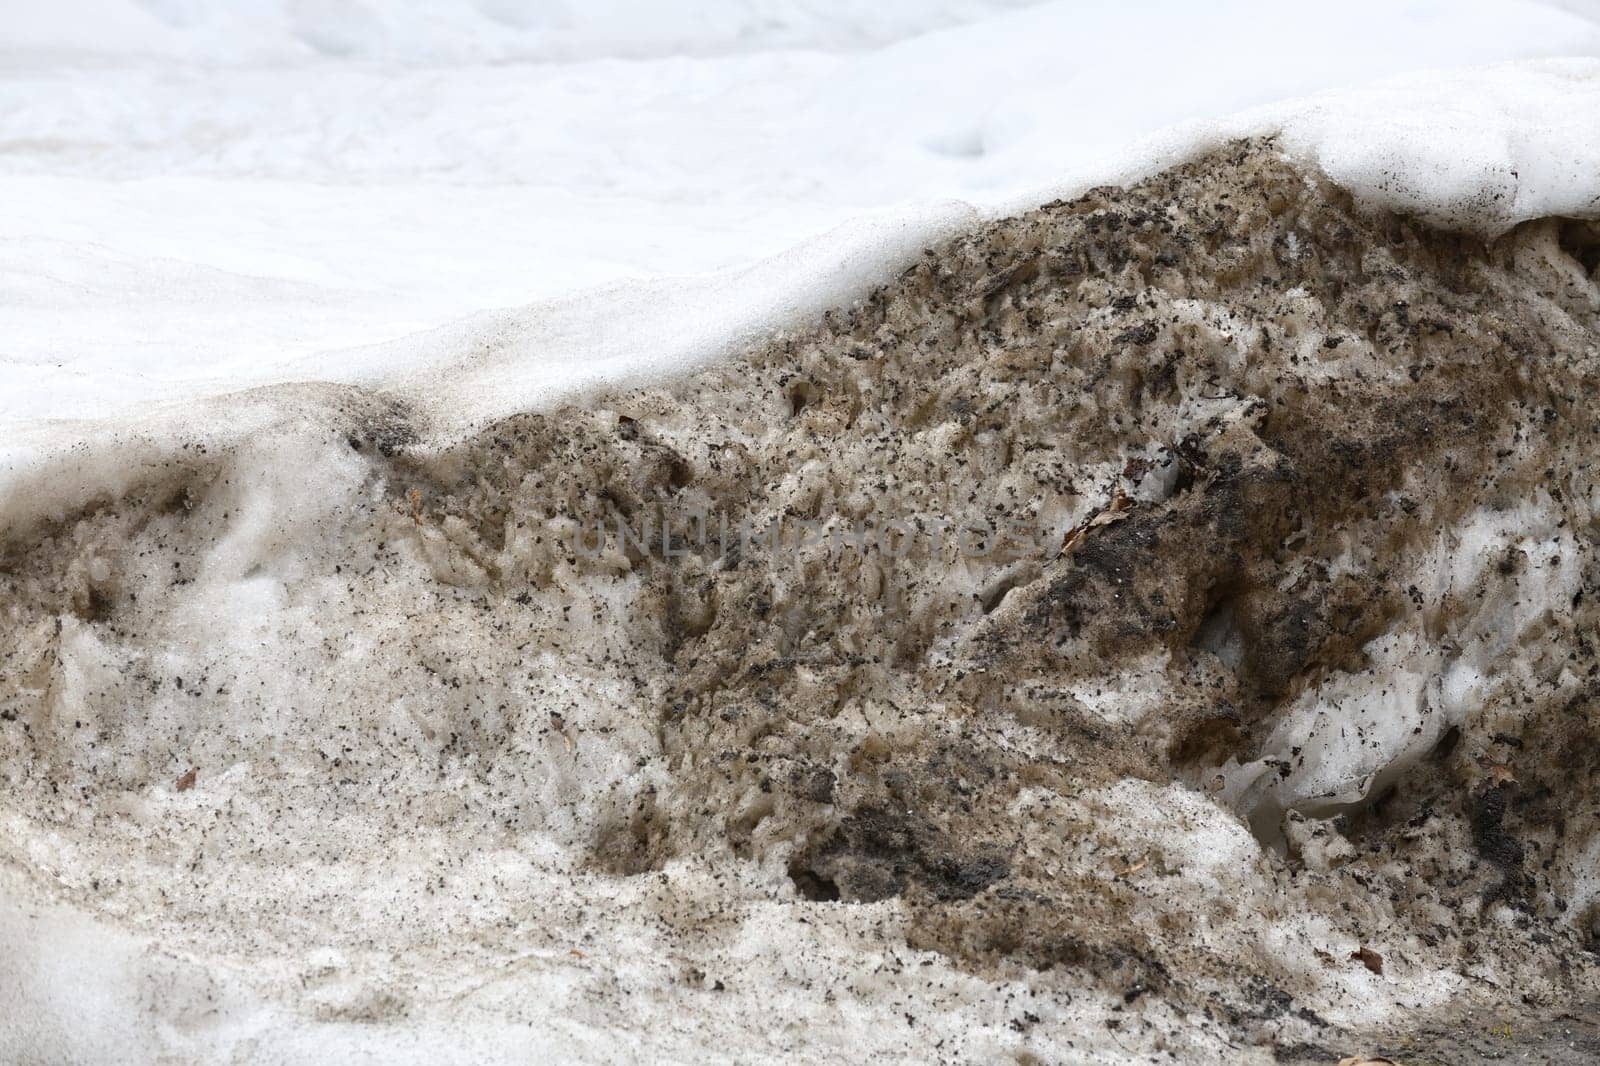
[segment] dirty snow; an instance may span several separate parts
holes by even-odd
[[[1542,214],[1600,214],[1600,30],[1589,7],[1512,1],[1347,5],[978,3],[675,5],[447,4],[388,11],[376,5],[79,1],[50,8],[7,4],[0,45],[0,529],[12,529],[135,484],[185,445],[268,441],[236,466],[242,481],[194,517],[217,535],[169,619],[184,661],[252,663],[258,648],[317,640],[316,611],[283,589],[338,598],[337,582],[307,575],[320,531],[373,507],[354,460],[328,463],[317,388],[218,399],[243,388],[284,382],[374,385],[418,406],[437,441],[596,384],[646,380],[715,358],[858,297],[940,239],[1000,213],[1152,172],[1241,134],[1271,134],[1368,203],[1488,235]],[[684,864],[629,882],[578,879],[610,927],[558,892],[569,872],[558,825],[537,855],[487,850],[451,876],[488,897],[507,876],[538,881],[542,915],[472,914],[517,925],[554,1007],[528,1002],[513,962],[475,986],[424,988],[412,1013],[346,977],[348,944],[243,978],[28,889],[16,865],[1,868],[0,1041],[14,1057],[109,1061],[135,1053],[295,1062],[342,1054],[418,1062],[615,1055],[604,1027],[620,987],[664,989],[683,978],[655,970],[645,909],[726,891],[725,872]],[[1270,804],[1316,814],[1365,795],[1384,767],[1405,766],[1481,696],[1480,676],[1547,601],[1572,594],[1570,542],[1542,498],[1513,515],[1469,520],[1438,551],[1475,565],[1506,545],[1557,557],[1532,606],[1491,594],[1469,647],[1449,664],[1427,658],[1415,633],[1388,634],[1368,649],[1378,671],[1306,693],[1268,751],[1302,748],[1359,707],[1385,720],[1366,745],[1324,744],[1305,768],[1270,782]],[[898,920],[875,903],[820,932],[787,907],[756,904],[726,950],[752,984],[792,979],[790,965],[821,982],[853,965],[868,928]],[[1261,856],[1243,826],[1189,790],[1127,782],[1083,801],[1120,814],[1162,803],[1184,814],[1187,845],[1154,820],[1122,826],[1129,839],[1195,850],[1198,874],[1219,885]],[[924,1022],[977,1058],[1013,1051],[1000,996],[1025,993],[925,957],[876,963],[929,968],[927,1004],[960,1006]],[[58,630],[65,700],[102,685],[110,656],[88,624]],[[680,1059],[704,1052],[667,997],[639,1007],[628,1034]],[[770,1055],[806,1026],[842,1032],[841,1008],[795,999],[751,1045]],[[184,818],[205,818],[201,800],[266,819],[270,800],[242,773],[205,783]],[[62,839],[6,811],[7,832],[38,871],[96,844]],[[557,928],[593,935],[615,974],[597,976],[568,942],[528,931],[546,915]],[[583,769],[597,781],[625,774],[631,735],[618,736]],[[1104,1031],[1109,1007],[1087,1000],[1046,1019],[1077,1031]],[[304,690],[260,653],[261,706]],[[320,1013],[310,1024],[261,989],[306,986]],[[439,827],[412,836],[418,869],[447,848]],[[1249,766],[1230,770],[1228,801],[1263,778]],[[1409,986],[1442,1001],[1456,978],[1440,974]],[[892,983],[881,975],[863,980],[886,1015]],[[235,723],[270,748],[273,718]],[[819,954],[792,962],[770,948],[793,943]],[[1358,992],[1382,987],[1363,971],[1344,979]],[[137,828],[143,801],[133,797],[121,823]],[[1081,1061],[1120,1061],[1103,1042]],[[1225,1052],[1195,1034],[1194,1056]],[[550,786],[581,796],[582,775]]]

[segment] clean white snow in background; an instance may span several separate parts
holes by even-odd
[[[522,305],[629,278],[656,278],[742,267],[855,217],[951,197],[991,206],[1093,170],[1096,160],[1161,127],[1404,70],[1553,55],[1600,55],[1592,7],[1492,0],[1291,4],[1264,2],[1047,3],[941,0],[931,3],[517,3],[512,0],[418,4],[81,0],[52,4],[0,1],[0,423],[111,414],[139,403],[286,379],[374,380],[387,372],[385,342],[487,308]]]

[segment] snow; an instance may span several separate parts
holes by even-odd
[[[434,438],[592,386],[679,371],[860,296],[936,241],[991,215],[1168,166],[1235,135],[1268,133],[1366,200],[1488,235],[1546,213],[1596,214],[1600,199],[1600,28],[1590,7],[1492,0],[1290,6],[1238,0],[1207,4],[844,3],[517,5],[508,0],[414,5],[80,1],[10,7],[0,44],[0,529],[138,481],[147,465],[173,462],[173,442],[260,441],[232,459],[241,481],[193,520],[218,534],[193,590],[173,612],[174,641],[291,687],[262,646],[313,646],[317,620],[280,597],[319,530],[365,508],[356,458],[328,459],[318,388],[231,393],[273,383],[345,383],[384,388],[427,413]],[[285,1061],[309,1060],[313,1035],[351,1053],[471,1057],[456,1028],[300,1025],[255,1002],[225,1003],[211,1032],[198,1005],[233,986],[63,908],[1,909],[0,983],[23,1055],[105,1058],[144,1028],[152,995],[179,1038],[207,1050],[247,1036]],[[1410,758],[1414,727],[1430,742],[1503,663],[1501,642],[1533,621],[1498,585],[1486,602],[1482,639],[1450,667],[1433,662],[1309,694],[1275,739],[1286,753],[1358,708],[1399,708],[1368,748],[1327,743],[1280,787],[1280,805],[1360,795],[1378,770]],[[1251,837],[1219,808],[1183,790],[1129,782],[1094,803],[1183,807],[1212,881],[1252,862]],[[1500,529],[1484,519],[1459,531],[1464,583],[1531,523],[1543,538],[1526,549],[1571,554],[1542,511]],[[69,684],[93,688],[101,650],[87,625],[60,635]],[[753,969],[776,972],[760,944],[799,935],[794,916],[776,912],[745,935]],[[626,767],[631,736],[558,785],[577,791]],[[596,1051],[582,1021],[535,1035],[541,1055]],[[645,972],[643,932],[619,925],[606,945]],[[1380,666],[1416,660],[1404,633],[1370,649]],[[202,786],[250,811],[249,783],[230,778]],[[326,992],[331,1017],[360,1014],[333,979]],[[1570,594],[1571,563],[1562,563],[1540,602]],[[1172,843],[1161,825],[1125,825],[1129,837]],[[651,885],[636,884],[617,912],[643,911]],[[514,1037],[477,1029],[490,1053],[504,1054]],[[672,884],[692,896],[698,872],[673,869]],[[235,716],[269,739],[275,722]],[[499,877],[491,854],[473,876]],[[575,996],[562,978],[541,990]]]
[[[10,2],[17,15],[0,52],[79,58],[168,58],[237,64],[305,61],[331,57],[417,64],[534,62],[570,62],[601,58],[652,58],[673,54],[702,56],[780,49],[852,50],[874,46],[1025,5],[1030,0],[886,0],[867,6],[847,0],[751,0],[741,3],[664,0],[647,5],[621,0],[434,0],[404,5],[378,5],[342,0],[313,4],[284,0],[239,0],[227,5],[209,5],[191,0],[79,0],[45,9]]]
[[[1214,121],[1246,107],[1406,70],[1558,55],[1600,56],[1600,25],[1572,10],[1509,0],[1298,7],[1263,4],[897,4],[584,6],[555,4],[308,5],[266,1],[225,6],[83,0],[15,11],[0,38],[0,298],[7,386],[0,394],[0,423],[112,415],[138,405],[284,380],[384,381],[398,357],[370,348],[487,308],[524,306],[621,282],[736,271],[864,215],[889,213],[904,238],[878,266],[893,271],[919,223],[929,239],[946,230],[951,210],[920,207],[955,199],[1000,211],[1112,177],[1129,177],[1239,128]],[[1481,82],[1435,78],[1315,103],[1296,126],[1298,144],[1353,187],[1392,203],[1502,196],[1485,218],[1499,220],[1582,199],[1572,173],[1594,157],[1593,71],[1576,67],[1563,79],[1536,69]],[[828,290],[811,272],[793,279],[808,310],[851,296],[863,272]],[[1547,140],[1520,144],[1531,114]],[[1283,112],[1256,115],[1255,128],[1282,124]],[[1389,139],[1368,140],[1377,114]]]
[[[1324,818],[1356,807],[1363,798],[1377,795],[1417,767],[1451,727],[1458,727],[1488,707],[1512,702],[1503,695],[1507,685],[1536,686],[1542,679],[1518,652],[1582,589],[1581,553],[1557,504],[1542,490],[1533,499],[1501,510],[1472,512],[1454,528],[1442,531],[1428,560],[1399,583],[1415,590],[1428,611],[1439,613],[1464,603],[1463,641],[1448,649],[1429,637],[1421,620],[1386,632],[1363,647],[1367,669],[1335,674],[1294,701],[1265,742],[1260,758],[1228,771],[1226,796],[1259,820],[1276,818],[1284,809]],[[1498,566],[1508,555],[1530,560],[1528,574],[1511,579]]]
[[[1600,122],[1596,122],[1594,64],[1553,62],[1535,66],[1504,66],[1488,71],[1402,77],[1311,103],[1287,125],[1286,147],[1318,162],[1326,174],[1373,206],[1420,214],[1441,225],[1493,235],[1527,219],[1554,215],[1593,216],[1600,208]]]

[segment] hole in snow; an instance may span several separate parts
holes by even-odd
[[[789,389],[788,396],[791,416],[797,416],[817,398],[817,390],[810,382],[802,381],[796,383]]]
[[[1213,604],[1200,623],[1191,642],[1193,647],[1209,652],[1219,658],[1229,669],[1237,670],[1243,660],[1245,649],[1244,636],[1238,625],[1232,595],[1221,595]]]
[[[837,902],[841,898],[839,888],[835,882],[818,874],[812,870],[796,864],[790,867],[788,872],[798,894],[805,899],[817,902]]]
[[[1600,270],[1600,225],[1583,221],[1571,221],[1562,226],[1559,233],[1559,242],[1562,249],[1580,264],[1584,272],[1593,279]]]

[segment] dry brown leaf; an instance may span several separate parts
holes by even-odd
[[[1086,529],[1096,529],[1117,522],[1126,518],[1128,513],[1124,510],[1115,510],[1107,509],[1099,512],[1088,522]]]
[[[1380,954],[1363,945],[1359,950],[1349,955],[1352,960],[1359,961],[1369,970],[1375,974],[1383,974],[1383,958]]]
[[[1083,523],[1068,532],[1058,553],[1058,557],[1068,555],[1080,545],[1089,530],[1099,528],[1120,521],[1126,517],[1133,506],[1133,501],[1118,488],[1107,506],[1101,509]]]
[[[1082,541],[1085,533],[1085,526],[1079,526],[1070,531],[1066,536],[1058,553],[1058,557],[1070,555]]]

